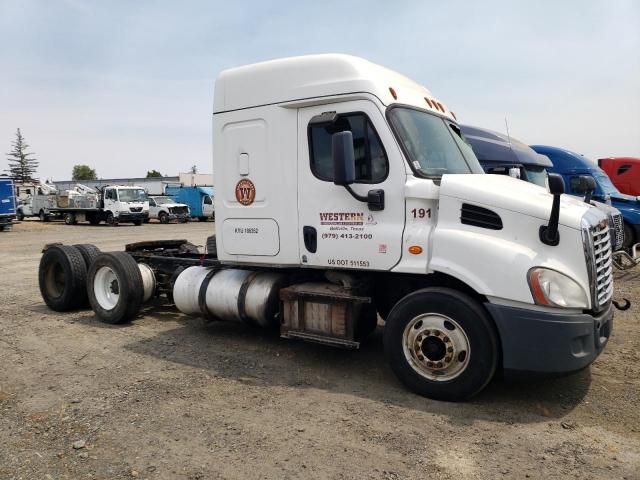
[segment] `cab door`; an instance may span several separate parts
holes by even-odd
[[[298,109],[298,150],[299,154],[298,179],[299,248],[302,266],[333,268],[389,270],[400,261],[402,246],[402,236],[405,220],[403,189],[406,177],[403,159],[382,113],[374,103],[364,100]],[[350,186],[357,195],[366,197],[371,190],[384,190],[384,208],[380,210],[370,209],[367,203],[357,199],[344,187],[333,184],[332,134],[347,130],[352,131],[355,157],[356,183]]]

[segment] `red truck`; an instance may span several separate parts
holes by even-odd
[[[598,165],[603,169],[620,192],[629,195],[636,196],[640,196],[640,158],[626,157],[611,157],[598,160]]]

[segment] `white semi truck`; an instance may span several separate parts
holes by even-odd
[[[593,362],[607,343],[613,323],[611,245],[606,216],[589,205],[562,194],[563,180],[551,175],[550,190],[509,177],[484,174],[470,147],[462,140],[455,115],[425,87],[397,73],[364,60],[346,55],[318,55],[265,62],[224,71],[216,80],[213,117],[213,169],[216,173],[216,237],[210,237],[205,257],[185,241],[128,244],[125,252],[101,253],[82,263],[77,248],[55,245],[45,249],[40,266],[40,288],[46,304],[57,310],[71,309],[87,301],[102,320],[113,323],[131,320],[148,298],[166,294],[182,313],[278,329],[282,337],[354,349],[383,320],[384,351],[390,366],[400,380],[413,391],[432,398],[462,401],[481,391],[499,369],[507,373],[559,374],[580,370]],[[67,282],[59,282],[54,272],[65,271]]]
[[[138,186],[127,186],[111,185],[98,190],[77,183],[73,189],[60,191],[51,185],[44,184],[38,186],[36,194],[30,196],[22,202],[18,209],[18,215],[21,219],[25,217],[36,216],[43,221],[48,221],[52,218],[63,218],[66,224],[73,225],[86,220],[94,226],[103,221],[109,225],[116,226],[120,223],[133,223],[138,226],[148,219],[149,213],[149,203],[145,190]]]

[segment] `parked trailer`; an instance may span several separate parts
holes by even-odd
[[[213,188],[209,187],[168,186],[165,189],[165,194],[174,198],[176,202],[186,204],[189,208],[191,218],[196,218],[200,221],[206,221],[214,218]]]
[[[383,333],[385,355],[394,373],[410,389],[429,398],[464,401],[483,389],[499,369],[507,373],[559,374],[575,371],[590,365],[608,343],[613,321],[611,247],[606,215],[582,201],[562,195],[563,182],[550,174],[549,191],[507,176],[485,174],[469,146],[462,139],[453,113],[426,88],[388,69],[349,55],[318,55],[272,61],[223,71],[215,82],[213,135],[218,233],[207,240],[207,256],[183,240],[127,244],[126,251],[87,256],[73,246],[53,245],[44,250],[39,269],[40,289],[45,302],[56,311],[68,310],[89,303],[99,319],[114,324],[134,319],[144,302],[155,296],[165,297],[185,314],[279,330],[282,337],[355,350],[375,327],[378,314],[385,322]]]
[[[16,202],[14,184],[12,178],[0,178],[0,231],[9,231],[12,227],[13,221],[16,217]]]

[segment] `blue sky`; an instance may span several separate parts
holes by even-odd
[[[593,158],[616,155],[640,156],[640,0],[440,1],[302,1],[264,2],[164,1],[0,0],[0,143],[6,153],[19,126],[41,163],[39,173],[42,178],[67,179],[74,164],[85,163],[94,167],[102,178],[144,175],[149,168],[173,175],[196,164],[201,172],[211,172],[211,119],[214,78],[224,68],[285,56],[331,52],[355,54],[392,68],[424,84],[455,111],[462,122],[502,131],[507,116],[511,135],[525,142],[562,146]],[[0,170],[6,168],[5,158],[0,160]]]

